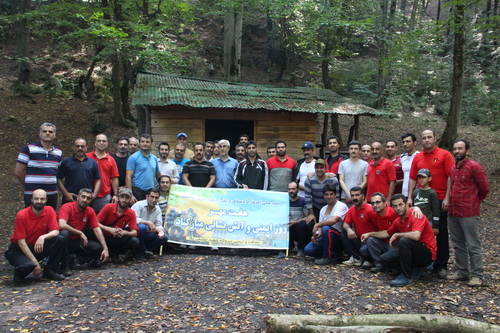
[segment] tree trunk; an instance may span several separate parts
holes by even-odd
[[[448,114],[445,128],[441,140],[440,146],[446,149],[451,150],[453,146],[453,142],[456,140],[460,113],[462,105],[464,74],[464,67],[465,33],[465,6],[463,3],[459,3],[454,6],[454,38],[453,61],[452,87],[450,108]]]
[[[128,125],[123,113],[122,96],[122,90],[121,92],[123,73],[123,61],[120,54],[118,53],[113,57],[112,66],[113,64],[111,79],[112,77],[112,84],[113,106],[113,119],[114,123],[121,125]]]
[[[225,17],[224,26],[224,80],[231,82],[239,82],[241,79],[241,50],[242,28],[242,24],[243,4],[238,8],[233,8],[229,9]]]
[[[440,24],[439,22],[440,18],[441,8],[441,0],[438,0],[437,9],[436,20],[436,24]]]
[[[17,43],[17,55],[19,59],[18,61],[17,76],[17,84],[28,84],[31,77],[31,73],[29,59],[29,44],[30,34],[28,22],[27,18],[22,18],[15,21],[14,26],[14,30],[16,35]],[[19,7],[19,14],[24,14],[31,10],[31,0],[21,0]]]

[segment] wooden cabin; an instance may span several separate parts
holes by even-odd
[[[279,138],[287,143],[289,155],[295,158],[302,158],[301,146],[306,140],[316,144],[321,143],[321,129],[318,130],[317,114],[337,113],[354,116],[358,126],[354,126],[354,137],[356,138],[359,125],[359,115],[376,115],[380,113],[366,106],[357,104],[329,90],[302,87],[290,88],[207,80],[144,72],[138,72],[132,104],[144,109],[146,116],[146,132],[152,134],[156,144],[162,141],[168,141],[172,146],[176,141],[176,135],[180,132],[186,132],[190,144],[211,140],[228,139],[231,143],[231,151],[237,143],[240,134],[248,134],[257,144],[260,155],[266,159],[266,148],[273,145]]]

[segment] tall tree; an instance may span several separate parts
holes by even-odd
[[[228,8],[224,20],[224,55],[223,59],[224,63],[224,81],[239,82],[241,78],[241,46],[242,38],[243,16],[243,3],[235,3]]]
[[[17,44],[18,70],[17,68],[17,84],[28,84],[30,80],[31,74],[30,64],[29,59],[29,49],[30,33],[30,29],[27,16],[23,14],[26,14],[31,10],[32,2],[31,0],[21,0],[18,2],[19,10],[19,14],[20,14],[14,24],[14,29],[16,34]]]

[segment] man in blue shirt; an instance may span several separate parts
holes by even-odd
[[[135,202],[139,200],[146,200],[146,195],[148,190],[156,186],[157,180],[161,175],[159,170],[157,158],[151,153],[151,150],[153,142],[153,138],[148,134],[141,134],[139,138],[139,144],[140,150],[131,155],[127,161],[126,182],[126,187],[133,192],[132,202]]]
[[[179,178],[178,184],[180,185],[184,185],[183,178],[183,170],[184,166],[189,160],[188,158],[184,158],[184,156],[186,148],[184,144],[180,143],[179,143],[175,145],[174,153],[174,157],[172,160],[177,166]]]
[[[224,139],[219,141],[219,146],[220,156],[212,161],[215,168],[216,175],[215,186],[217,188],[236,188],[237,186],[235,179],[235,175],[238,167],[238,162],[234,159],[229,156],[230,142]]]

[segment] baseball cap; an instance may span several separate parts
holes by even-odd
[[[316,165],[321,165],[326,166],[326,163],[324,159],[317,159],[315,162]]]
[[[308,141],[307,141],[302,145],[301,149],[314,149],[314,146],[312,142]]]
[[[129,196],[130,197],[134,196],[132,195],[132,191],[130,189],[126,188],[120,188],[118,192],[118,196],[123,195],[121,194],[125,194]]]
[[[177,138],[181,137],[179,136],[185,136],[183,137],[188,138],[188,135],[186,133],[182,132],[181,132],[177,134]]]
[[[425,168],[423,168],[419,170],[417,176],[421,176],[430,177],[431,175],[430,170]]]

